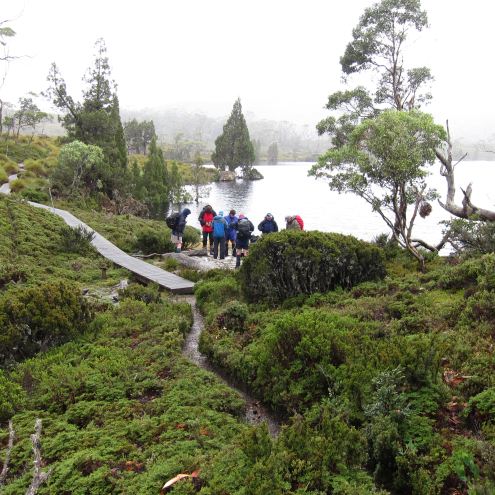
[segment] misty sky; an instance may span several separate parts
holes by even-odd
[[[27,56],[11,62],[0,95],[5,100],[13,102],[30,91],[38,92],[46,88],[46,78],[51,62],[55,61],[67,83],[69,92],[79,99],[82,86],[81,78],[93,59],[95,39],[105,38],[113,77],[117,83],[121,109],[181,107],[191,111],[202,111],[214,117],[228,115],[236,98],[241,97],[244,112],[260,118],[291,121],[313,127],[326,113],[323,108],[329,93],[342,88],[339,60],[364,9],[375,2],[368,0],[253,0],[243,2],[232,0],[142,0],[136,1],[18,0],[2,6],[0,20],[12,19],[10,26],[18,33],[10,43],[11,54]],[[442,125],[448,117],[455,138],[483,139],[495,135],[495,108],[493,92],[495,86],[494,49],[495,3],[491,0],[422,0],[422,6],[428,11],[430,29],[410,37],[406,61],[407,66],[429,65],[435,77],[432,104],[427,108]]]

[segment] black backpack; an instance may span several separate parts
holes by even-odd
[[[242,218],[244,219],[239,220],[238,225],[238,233],[241,238],[249,238],[251,234],[250,227],[250,223],[248,219]]]
[[[166,217],[165,221],[167,226],[171,229],[175,229],[178,223],[179,218],[180,214],[176,212],[167,217]]]

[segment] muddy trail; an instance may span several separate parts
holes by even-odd
[[[227,385],[238,393],[243,398],[246,403],[246,409],[245,418],[248,423],[253,424],[258,424],[266,421],[269,431],[272,436],[276,436],[280,430],[281,420],[273,414],[257,399],[251,396],[244,386],[236,381],[222,370],[215,368],[208,360],[206,356],[200,353],[199,348],[199,344],[200,336],[204,328],[204,320],[196,304],[195,296],[176,296],[175,300],[187,302],[191,305],[193,316],[193,324],[189,333],[186,337],[183,349],[183,355],[195,364],[202,368],[215,374]]]

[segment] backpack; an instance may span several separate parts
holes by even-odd
[[[251,233],[250,228],[250,223],[248,219],[244,218],[238,221],[238,233],[241,238],[249,238]]]
[[[302,231],[303,229],[304,231],[304,223],[302,219],[298,214],[297,216],[296,214],[295,219],[299,225]]]
[[[166,224],[169,228],[173,230],[177,225],[179,218],[180,214],[176,212],[167,217],[166,218],[165,220]]]

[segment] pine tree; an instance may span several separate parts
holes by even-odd
[[[169,181],[169,176],[166,164],[163,155],[162,151],[157,145],[155,136],[150,143],[148,158],[145,163],[142,176],[143,200],[148,207],[151,218],[162,218],[166,215],[169,205],[170,192]]]
[[[67,92],[66,85],[55,64],[52,65],[48,78],[50,85],[46,95],[50,97],[55,105],[65,112],[62,121],[70,139],[80,141],[84,143],[99,146],[103,151],[106,163],[103,180],[103,190],[112,197],[114,189],[125,190],[128,175],[127,170],[127,150],[119,112],[119,105],[114,82],[111,78],[110,68],[106,54],[106,48],[103,38],[96,41],[96,54],[94,64],[88,71],[84,79],[88,86],[84,93],[82,102],[76,102]]]
[[[240,99],[236,99],[230,116],[223,128],[223,133],[215,140],[215,151],[212,156],[213,164],[222,171],[226,169],[233,171],[238,167],[242,167],[244,171],[250,169],[255,160],[255,154],[245,119],[243,115]]]

